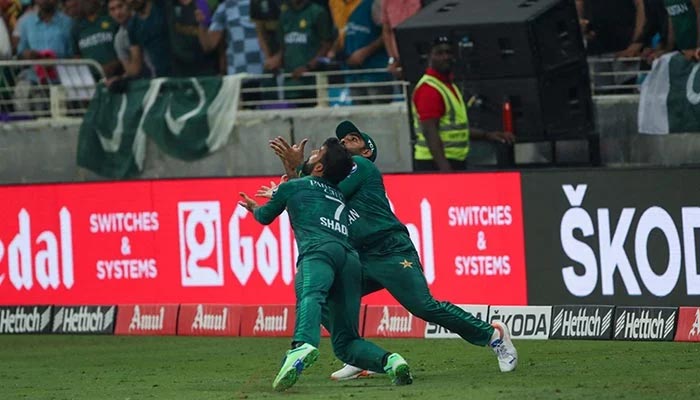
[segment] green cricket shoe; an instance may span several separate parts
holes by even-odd
[[[283,361],[282,366],[273,383],[273,389],[277,391],[285,391],[296,383],[303,370],[313,365],[319,357],[319,353],[318,349],[311,345],[306,343],[298,347],[288,350]]]
[[[399,353],[393,353],[388,357],[386,365],[384,366],[384,370],[390,377],[394,385],[409,385],[414,381],[408,365],[404,358]]]

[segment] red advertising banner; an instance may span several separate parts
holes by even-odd
[[[114,334],[117,335],[175,335],[178,315],[178,305],[153,304],[147,305],[122,305],[118,307],[117,316],[117,321]]]
[[[388,176],[385,180],[386,190],[398,217],[407,227],[422,261],[424,272],[432,293],[437,299],[466,304],[519,305],[527,304],[526,279],[520,177],[520,173],[472,173],[468,174],[416,175],[411,174]],[[397,304],[395,300],[384,290],[365,299],[366,304]]]
[[[255,336],[293,337],[295,322],[295,305],[267,305],[265,306],[244,306],[241,315],[240,336],[248,337]]]
[[[683,341],[700,342],[700,307],[680,307],[675,337],[674,341]]]
[[[253,193],[271,178],[233,178],[227,179],[167,180],[77,184],[1,186],[0,229],[0,305],[79,304],[291,304],[295,302],[293,284],[297,251],[288,216],[284,214],[267,227],[257,223],[247,210],[237,205],[239,191]],[[526,304],[526,291],[520,177],[519,173],[475,173],[440,175],[387,175],[385,182],[397,216],[406,224],[422,259],[427,280],[435,297],[457,303],[504,304]],[[365,304],[397,304],[387,293],[380,292],[365,299]]]
[[[426,322],[414,316],[401,306],[368,306],[366,310],[364,330],[363,337],[421,338],[425,337]]]
[[[240,329],[241,307],[233,305],[193,304],[182,304],[180,308],[178,319],[177,335],[200,336],[238,336]]]

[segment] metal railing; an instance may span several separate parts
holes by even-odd
[[[93,94],[97,83],[105,77],[102,67],[96,61],[89,59],[41,59],[39,60],[0,60],[0,121],[8,122],[32,120],[43,118],[82,117]]]
[[[84,114],[97,84],[105,75],[100,65],[93,60],[87,59],[0,60],[0,122],[10,122],[42,119],[81,118]],[[308,107],[320,108],[405,102],[409,95],[408,90],[410,84],[405,81],[395,80],[384,68],[359,70],[341,70],[309,72],[302,75],[303,84],[292,84],[284,79],[292,77],[290,73],[278,74],[248,75],[244,81],[241,106],[246,109],[263,110]],[[638,58],[588,57],[592,94],[598,96],[625,94],[637,95],[645,73],[642,60]]]
[[[305,107],[323,107],[380,104],[406,101],[409,82],[394,80],[386,69],[365,69],[363,70],[344,70],[308,72],[301,75],[301,80],[309,80],[309,84],[285,83],[284,80],[292,77],[292,73],[276,74],[249,75],[241,92],[243,98],[241,103],[244,108],[271,109]]]
[[[640,86],[647,72],[642,69],[644,61],[640,58],[636,57],[626,58],[600,57],[590,56],[588,59],[591,89],[593,95],[598,96],[628,94],[639,94]]]

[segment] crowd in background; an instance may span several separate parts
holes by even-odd
[[[303,76],[305,72],[332,69],[387,69],[387,73],[360,74],[347,77],[348,82],[382,82],[400,76],[400,59],[392,29],[430,1],[414,0],[0,0],[0,58],[36,59],[53,58],[90,58],[101,64],[110,87],[130,79],[169,76],[178,77],[242,73],[258,74],[283,71],[291,74],[283,84],[293,86],[313,84],[313,77]],[[649,61],[668,51],[680,50],[690,59],[699,57],[697,12],[700,0],[575,0],[589,56],[640,57]],[[352,97],[385,95],[392,91],[392,86],[373,85],[369,87],[350,87]],[[33,82],[56,78],[52,76],[37,76],[37,71],[29,70],[22,78]],[[284,97],[290,99],[314,96],[309,91],[287,90]],[[371,102],[359,100],[355,104]]]
[[[313,77],[302,76],[305,72],[329,69],[384,69],[389,72],[350,75],[347,79],[351,82],[390,81],[392,73],[398,76],[399,59],[392,28],[419,10],[423,3],[418,0],[127,0],[0,0],[0,58],[34,59],[57,58],[89,58],[102,65],[108,87],[120,87],[129,79],[163,77],[184,77],[242,73],[257,74],[283,71],[292,75],[283,84],[295,86],[313,83]],[[393,87],[382,85],[362,88],[351,88],[351,95],[357,97],[389,93]],[[314,94],[301,90],[287,90],[284,98],[302,98]],[[54,78],[41,76],[30,70],[25,78],[33,82]]]
[[[641,57],[650,62],[661,55],[678,49],[689,59],[698,60],[700,46],[698,42],[698,12],[700,8],[700,0],[576,0],[581,25],[587,45],[588,54],[595,56],[606,54],[616,57]]]

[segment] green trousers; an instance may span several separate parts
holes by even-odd
[[[429,322],[435,323],[457,334],[467,341],[475,345],[483,346],[487,345],[494,331],[492,326],[449,302],[445,301],[437,301],[431,294],[417,253],[409,235],[402,232],[396,232],[369,246],[358,249],[362,265],[363,279],[363,296],[385,288],[404,308],[417,317]]]
[[[409,251],[379,258],[369,256],[361,258],[364,276],[363,283],[363,296],[385,288],[398,302],[412,314],[428,322],[435,323],[457,334],[470,343],[482,346],[487,345],[495,329],[487,323],[447,301],[437,301],[430,292],[417,253],[413,251]]]
[[[337,358],[346,363],[365,369],[376,371],[383,371],[382,359],[389,352],[360,337],[359,330],[359,316],[362,288],[361,265],[356,252],[348,250],[339,244],[331,242],[314,251],[302,256],[298,264],[295,278],[296,306],[296,317],[293,341],[308,343],[318,348],[320,340],[320,328],[322,320],[322,310],[326,309],[324,322],[330,333],[333,349]]]

